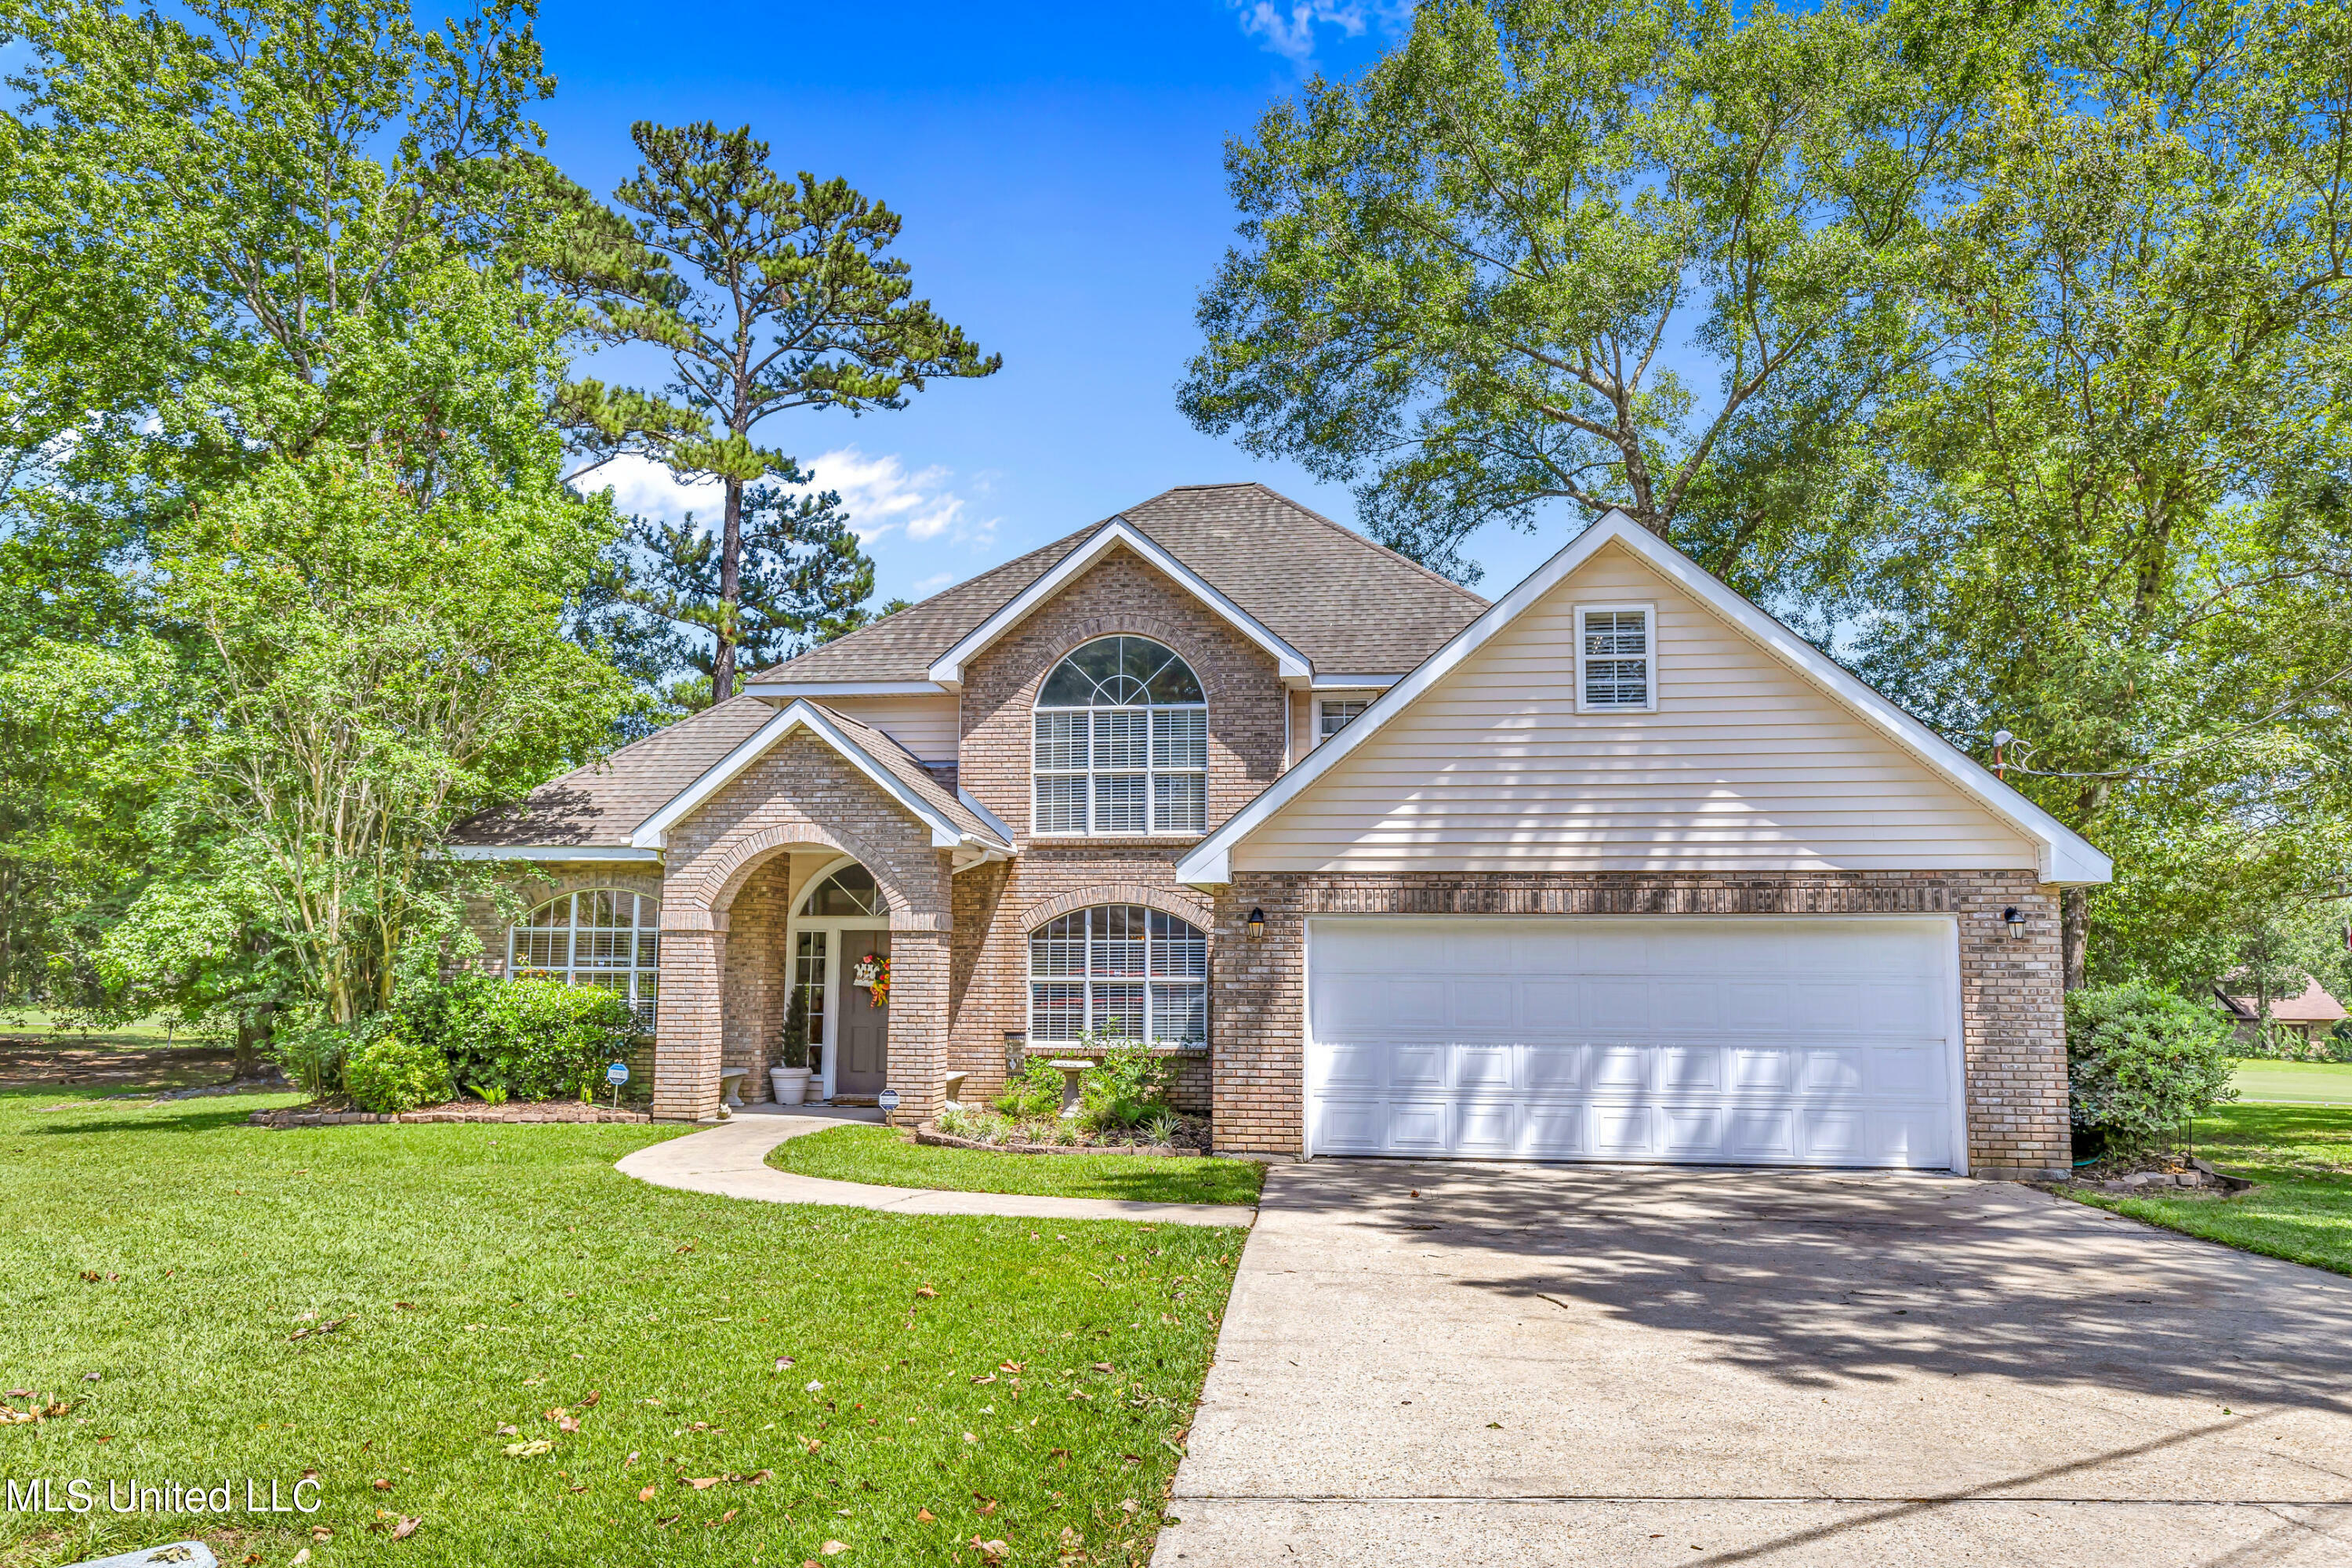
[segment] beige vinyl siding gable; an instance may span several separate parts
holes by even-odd
[[[2036,848],[1895,742],[1614,542],[1601,551],[1234,847],[1233,868],[1249,871],[1411,871],[1415,870],[1709,872],[2033,868]],[[1654,604],[1656,710],[1578,713],[1574,652],[1577,606]]]
[[[815,696],[824,706],[886,733],[925,763],[953,763],[958,761],[961,730],[958,699],[953,693],[863,696]]]

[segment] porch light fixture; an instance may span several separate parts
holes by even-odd
[[[2026,934],[2026,920],[2018,908],[2012,906],[2005,909],[2002,916],[2011,939],[2023,940]]]
[[[1265,917],[1262,908],[1254,907],[1246,919],[1245,927],[1248,936],[1254,940],[1264,938],[1265,927]]]

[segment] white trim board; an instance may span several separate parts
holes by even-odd
[[[930,829],[933,847],[979,851],[981,858],[1003,858],[1011,842],[995,843],[968,832],[919,796],[852,740],[820,708],[805,700],[795,700],[653,815],[631,837],[637,847],[657,850],[665,847],[667,831],[793,731],[806,727]]]
[[[940,689],[961,690],[965,665],[1116,547],[1123,545],[1179,583],[1249,640],[1272,656],[1286,685],[1311,679],[1311,662],[1189,567],[1120,517],[1114,517],[1036,581],[985,619],[931,664],[926,674]]]
[[[659,850],[625,846],[489,846],[463,845],[447,847],[448,858],[460,860],[602,861],[658,862],[662,858]]]
[[[767,699],[946,695],[948,689],[931,680],[877,681],[870,680],[846,680],[843,681],[803,680],[765,682],[753,679],[742,687],[744,693]]]
[[[1779,622],[1614,508],[1547,561],[1405,678],[1381,694],[1367,711],[1311,752],[1263,793],[1206,837],[1175,868],[1178,881],[1206,888],[1230,882],[1232,849],[1605,546],[1620,543],[1660,574],[2036,845],[2039,875],[2044,882],[2074,887],[2112,880],[2109,858]]]

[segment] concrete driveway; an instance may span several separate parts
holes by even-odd
[[[2352,1280],[2152,1230],[2016,1185],[1908,1175],[1324,1161],[1274,1168],[1242,1267],[1155,1568],[1339,1564],[2018,1564],[2021,1568],[2352,1563]]]

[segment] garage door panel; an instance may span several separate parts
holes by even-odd
[[[1323,916],[1311,922],[1309,1122],[1317,1152],[1948,1167],[1954,1154],[1949,923],[1815,918],[1624,920],[1454,917],[1402,920]]]
[[[1454,1089],[1468,1093],[1507,1094],[1517,1088],[1518,1050],[1514,1047],[1465,1046],[1453,1051]]]

